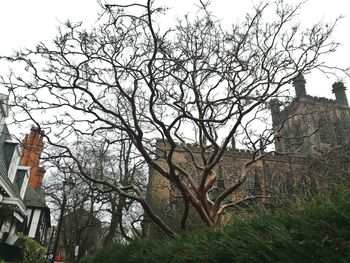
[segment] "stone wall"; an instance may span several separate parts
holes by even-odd
[[[284,202],[295,198],[308,198],[314,194],[327,189],[332,185],[339,173],[332,173],[336,167],[344,167],[342,176],[339,180],[347,180],[350,168],[344,157],[337,159],[338,148],[343,147],[343,156],[350,153],[344,145],[350,145],[350,111],[345,92],[345,86],[340,82],[333,84],[333,91],[337,99],[320,98],[307,95],[305,87],[306,80],[300,75],[294,82],[296,97],[289,105],[281,105],[280,101],[273,99],[270,103],[275,139],[275,150],[281,154],[271,154],[262,159],[255,162],[249,167],[248,176],[243,185],[228,198],[227,202],[238,202],[249,196],[269,196],[269,198],[257,199],[257,202],[267,205],[272,205],[280,201]],[[182,210],[182,199],[173,196],[177,189],[167,180],[151,168],[149,172],[149,182],[147,190],[147,198],[157,213],[168,223],[176,229]],[[252,159],[252,153],[246,150],[229,149],[223,157],[219,165],[215,168],[216,180],[210,194],[213,199],[231,184],[235,183],[239,177],[244,163]],[[192,145],[178,145],[173,156],[173,161],[191,174],[195,181],[200,179],[192,159],[193,157],[197,163],[201,163],[199,149]],[[167,142],[158,141],[157,146],[158,151],[167,147]],[[167,171],[167,162],[159,157],[158,162]]]

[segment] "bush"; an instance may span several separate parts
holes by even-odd
[[[93,256],[87,256],[83,257],[83,258],[79,260],[79,263],[93,263]]]
[[[21,233],[18,233],[20,241],[21,239],[22,247],[22,256],[23,262],[28,263],[46,263],[45,256],[45,248],[43,247],[34,240],[25,235]]]
[[[86,262],[90,263],[129,262],[165,262],[169,263],[192,262],[350,262],[350,194],[348,190],[335,192],[321,199],[317,199],[307,203],[301,203],[289,209],[281,209],[271,212],[261,209],[248,219],[241,218],[236,220],[229,226],[218,229],[188,233],[175,240],[170,240],[138,239],[126,245],[120,244],[104,248]]]

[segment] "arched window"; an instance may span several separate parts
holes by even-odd
[[[225,189],[225,180],[223,168],[221,165],[219,165],[216,171],[216,176],[217,174],[216,181],[216,186],[217,188],[223,190],[221,189]]]
[[[276,174],[273,178],[272,183],[273,181],[273,190],[276,194],[280,194],[284,195],[288,193],[287,186],[287,182],[285,176],[284,176],[281,174]]]
[[[338,120],[335,124],[334,122],[334,128],[336,139],[336,143],[339,145],[345,144],[346,142],[346,138],[348,130],[349,127],[345,121]]]
[[[247,178],[243,186],[244,192],[247,195],[257,195],[260,191],[261,186],[258,172],[256,169],[248,171],[248,173]]]
[[[198,170],[195,167],[193,163],[187,163],[182,166],[183,170],[191,177],[195,184],[198,184],[199,180]],[[188,177],[182,175],[183,180],[188,183],[187,184],[191,189],[192,187],[186,178]]]
[[[329,144],[333,144],[335,141],[334,127],[333,126],[326,118],[322,116],[319,120],[318,123],[318,131],[320,138],[320,142],[322,143]]]
[[[303,195],[305,197],[307,197],[309,194],[309,190],[310,188],[308,179],[306,177],[302,176],[297,182],[298,189],[297,189],[299,193]]]
[[[298,123],[296,123],[290,127],[288,143],[289,151],[292,152],[299,152],[303,142],[303,136],[304,136],[301,125]]]

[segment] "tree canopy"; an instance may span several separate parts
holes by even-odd
[[[52,46],[41,42],[32,50],[20,50],[12,56],[0,58],[21,66],[23,70],[12,71],[9,75],[1,74],[0,83],[9,88],[13,106],[18,109],[14,116],[15,121],[33,123],[45,131],[47,140],[56,150],[50,153],[50,158],[62,158],[71,163],[70,168],[87,180],[104,185],[124,197],[139,202],[150,219],[169,235],[174,237],[175,232],[156,215],[146,200],[144,190],[132,183],[111,182],[94,176],[79,155],[79,148],[72,147],[72,142],[92,139],[102,142],[104,146],[102,153],[115,150],[123,139],[130,141],[134,153],[179,190],[185,209],[180,225],[184,228],[188,213],[188,208],[192,206],[206,225],[212,227],[216,225],[226,198],[241,186],[247,176],[248,167],[267,153],[266,148],[274,142],[274,132],[267,122],[268,103],[271,99],[286,96],[286,87],[296,77],[316,69],[326,72],[339,70],[325,63],[327,56],[336,51],[338,44],[330,38],[338,20],[328,26],[318,23],[308,28],[303,28],[298,21],[297,13],[302,4],[292,6],[281,0],[259,5],[239,23],[225,29],[209,10],[210,6],[202,2],[196,18],[186,16],[168,28],[163,28],[161,23],[167,9],[155,6],[157,2],[149,1],[140,3],[106,5],[98,24],[91,30],[84,29],[80,23],[67,22],[60,28]],[[253,151],[251,159],[242,166],[239,178],[228,185],[213,201],[209,194],[216,179],[215,170],[234,138],[238,138],[243,145]],[[181,148],[191,157],[192,165],[199,175],[197,179],[176,162],[173,154]],[[198,151],[198,157],[186,143],[191,143]]]

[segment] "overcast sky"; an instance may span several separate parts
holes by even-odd
[[[74,21],[83,21],[86,26],[93,25],[97,18],[97,14],[100,8],[95,0],[0,0],[0,54],[9,54],[15,49],[22,47],[33,47],[38,41],[50,42],[56,34],[57,26],[69,18]],[[338,66],[350,66],[350,0],[309,0],[304,6],[300,15],[302,24],[309,24],[320,20],[327,21],[331,21],[340,15],[346,16],[337,27],[334,37],[337,41],[343,43],[337,54],[330,58],[331,63]],[[212,0],[211,10],[226,24],[238,22],[245,12],[249,11],[253,1],[247,0]],[[336,79],[326,79],[320,75],[316,74],[311,76],[307,76],[307,89],[309,94],[319,96],[326,96],[332,98],[331,89],[331,85]],[[191,0],[156,0],[157,3],[171,7],[169,15],[163,18],[170,22],[176,16],[180,17],[194,9],[195,5],[199,1]],[[349,87],[348,96],[350,101],[350,79],[344,79],[345,84]],[[296,0],[286,0],[286,2],[296,3]],[[109,0],[109,3],[115,3],[116,0]]]

